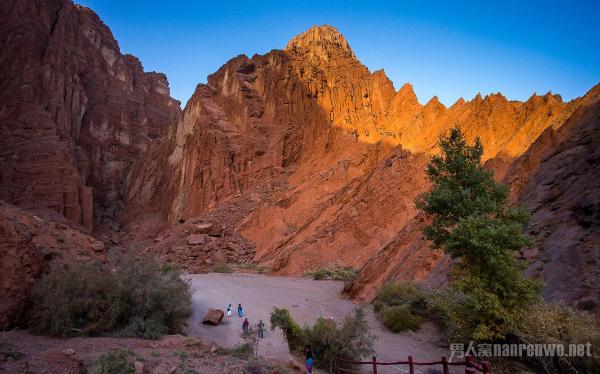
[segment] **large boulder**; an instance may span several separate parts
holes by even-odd
[[[187,237],[187,243],[190,245],[196,245],[207,244],[209,240],[209,239],[208,235],[204,234],[192,234]]]
[[[211,223],[199,223],[195,225],[194,226],[194,231],[198,234],[206,234],[210,233],[213,229],[214,225]]]
[[[221,237],[222,235],[223,228],[215,226],[211,228],[211,229],[208,233],[208,235],[215,237]]]
[[[207,312],[204,317],[202,322],[203,324],[218,325],[221,321],[223,319],[224,315],[225,314],[223,310],[211,308]]]

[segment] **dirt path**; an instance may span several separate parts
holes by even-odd
[[[241,303],[249,321],[254,327],[261,318],[266,326],[265,338],[259,341],[258,354],[264,357],[286,361],[291,358],[280,330],[270,331],[269,316],[274,306],[287,308],[295,320],[302,324],[307,323],[312,324],[318,316],[330,317],[338,321],[352,312],[357,305],[348,300],[341,298],[340,293],[344,283],[333,281],[316,281],[311,279],[291,277],[280,277],[252,274],[212,274],[192,274],[188,275],[193,293],[193,314],[189,322],[188,333],[216,343],[224,347],[232,347],[241,342],[242,318],[237,317],[236,311],[237,305]],[[365,308],[369,324],[377,338],[375,345],[378,361],[394,361],[405,359],[411,354],[417,361],[434,361],[449,353],[447,348],[440,346],[440,336],[438,330],[432,324],[426,324],[416,333],[411,332],[396,334],[388,332],[376,318],[371,307]],[[234,310],[233,316],[225,319],[224,323],[218,326],[207,326],[200,323],[205,312],[212,307],[224,309],[231,303]],[[379,372],[400,373],[407,372],[406,368],[398,367]]]

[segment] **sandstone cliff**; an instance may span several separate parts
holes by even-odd
[[[565,104],[557,94],[534,95],[526,102],[510,101],[500,94],[477,96],[469,101],[460,100],[448,109],[434,97],[424,105],[419,103],[411,86],[406,84],[398,92],[382,70],[372,73],[360,63],[342,35],[330,26],[314,27],[292,39],[283,51],[274,50],[263,56],[238,56],[227,63],[198,88],[186,107],[176,129],[136,164],[126,183],[127,210],[123,220],[139,233],[137,222],[141,220],[163,227],[176,224],[227,205],[234,195],[256,193],[260,198],[244,218],[229,228],[240,233],[255,245],[254,261],[271,266],[281,274],[300,274],[317,267],[366,266],[352,292],[358,297],[368,298],[376,286],[391,278],[430,280],[438,285],[448,262],[439,253],[431,253],[419,230],[423,222],[414,205],[415,197],[429,186],[423,171],[439,136],[454,126],[460,126],[470,140],[480,136],[486,150],[485,157],[505,168],[528,148],[546,128],[558,129],[581,104],[580,99]],[[189,247],[178,255],[188,259],[195,250]]]
[[[0,133],[0,199],[25,208],[53,210],[90,230],[95,223],[111,225],[122,205],[119,191],[123,177],[131,162],[180,115],[179,103],[169,96],[168,82],[163,74],[144,72],[138,59],[130,55],[122,55],[111,32],[91,10],[74,4],[69,0],[5,0],[0,8]]]

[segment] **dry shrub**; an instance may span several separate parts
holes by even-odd
[[[188,285],[180,277],[180,271],[169,269],[163,271],[157,262],[149,258],[122,257],[117,263],[116,271],[111,271],[99,264],[82,264],[69,269],[59,269],[51,271],[35,285],[32,294],[32,308],[28,316],[28,325],[34,332],[56,336],[89,335],[109,335],[139,337],[150,339],[158,339],[164,334],[181,332],[187,317],[191,311],[191,296]]]
[[[528,363],[542,370],[546,373],[561,373],[565,372],[582,373],[600,373],[600,355],[598,351],[600,344],[600,331],[598,322],[592,314],[582,311],[578,311],[560,303],[540,303],[524,314],[519,328],[515,333],[521,343],[530,344],[563,344],[568,351],[568,344],[591,344],[591,356],[577,357],[528,357]]]
[[[354,279],[357,273],[356,269],[349,267],[343,268],[337,268],[331,269],[325,268],[321,268],[311,271],[305,273],[305,277],[310,277],[316,280],[335,280],[348,282]]]
[[[426,298],[423,292],[417,285],[410,283],[401,283],[391,282],[383,285],[379,290],[376,298],[373,303],[374,309],[386,327],[396,333],[407,330],[417,330],[421,324],[422,318],[427,312],[427,305]]]
[[[397,333],[408,330],[412,330],[417,331],[422,321],[421,317],[413,313],[408,305],[400,305],[398,306],[384,306],[380,313],[383,324],[393,332]]]
[[[92,365],[90,372],[92,374],[135,374],[135,368],[132,361],[133,353],[127,350],[118,350],[109,352],[99,357]]]

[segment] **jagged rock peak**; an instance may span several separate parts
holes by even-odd
[[[495,106],[504,104],[508,103],[508,101],[506,97],[499,92],[495,93],[492,93],[484,97],[483,102],[489,105]]]
[[[301,54],[306,54],[310,56],[314,56],[327,61],[334,55],[340,55],[352,58],[356,58],[348,43],[341,33],[334,27],[326,25],[314,26],[302,33],[296,36],[289,41],[285,48],[286,52]]]
[[[443,104],[438,100],[440,99],[436,96],[433,96],[427,103],[426,105],[429,106],[443,106]]]
[[[406,95],[414,96],[416,97],[413,86],[409,83],[406,83],[400,88],[399,93]]]
[[[415,92],[412,85],[409,83],[405,83],[400,89],[397,93],[397,97],[402,100],[406,100],[418,104],[418,100]]]
[[[457,108],[461,107],[466,103],[463,97],[459,97],[454,104],[452,104],[451,108]]]

